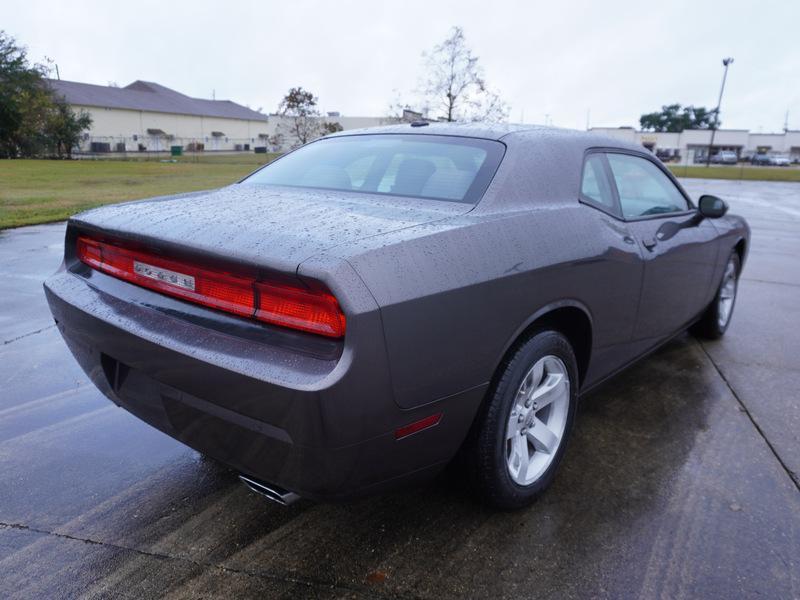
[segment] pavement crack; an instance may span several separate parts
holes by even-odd
[[[800,284],[791,282],[785,282],[770,280],[742,277],[741,280],[746,281],[759,283],[776,285],[794,287],[800,287]]]
[[[348,585],[267,571],[255,571],[225,566],[218,564],[200,561],[181,556],[173,556],[165,553],[148,551],[103,541],[38,528],[18,523],[7,523],[0,520],[0,528],[19,530],[93,545],[97,545],[137,554],[160,560],[173,560],[187,563],[199,568],[214,569],[225,572],[284,583],[302,585],[311,588],[323,588],[329,590],[333,589],[361,594],[376,598],[389,598],[373,588],[364,586]]]
[[[742,399],[738,394],[731,383],[719,367],[704,345],[702,341],[699,341],[700,348],[707,357],[734,397],[742,410],[766,444],[782,468],[793,483],[799,493],[800,491],[800,479],[796,473],[787,465],[756,420]]]
[[[53,324],[42,328],[35,331],[29,332],[8,340],[5,340],[3,343],[4,346],[25,338],[34,335],[38,334],[56,327],[57,325]]]

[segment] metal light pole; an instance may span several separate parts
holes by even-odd
[[[717,106],[715,112],[714,125],[712,129],[711,139],[709,144],[706,161],[706,167],[710,166],[710,161],[712,149],[714,143],[715,135],[719,122],[719,113],[727,75],[729,65],[735,61],[731,56],[723,59],[724,72]]]

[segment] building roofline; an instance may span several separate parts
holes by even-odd
[[[96,108],[114,110],[126,110],[134,112],[147,112],[166,115],[187,116],[205,118],[236,120],[246,120],[264,123],[268,121],[268,115],[263,115],[264,118],[260,119],[241,117],[222,116],[198,114],[174,111],[163,111],[147,109],[139,109],[119,107],[108,107],[100,104],[78,103],[68,103],[73,106],[92,108]]]
[[[138,80],[124,87],[117,87],[61,80],[46,79],[46,84],[69,104],[89,107],[154,112],[166,114],[174,114],[215,118],[224,118],[240,120],[267,121],[268,116],[228,100],[214,100],[191,97],[156,83]]]

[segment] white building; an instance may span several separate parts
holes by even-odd
[[[266,147],[271,151],[284,151],[292,142],[286,134],[288,127],[280,127],[282,116],[263,114],[228,100],[213,100],[193,98],[155,83],[138,80],[124,87],[103,86],[59,80],[47,80],[52,89],[77,111],[84,110],[92,116],[91,129],[85,133],[79,147],[80,152],[102,153],[113,152],[168,152],[172,146],[180,146],[186,151],[252,151],[257,147]],[[325,120],[339,123],[344,130],[386,124],[386,119],[372,117],[345,117],[332,112]],[[274,145],[275,135],[279,130],[283,133],[284,145],[278,147]]]
[[[701,162],[707,154],[712,132],[708,130],[686,130],[680,133],[638,131],[631,127],[610,128],[606,127],[594,127],[591,131],[626,141],[643,145],[664,160],[677,160],[683,163]],[[800,159],[800,131],[789,131],[782,133],[752,133],[748,130],[719,129],[714,136],[712,155],[722,150],[732,150],[742,159],[757,153],[782,154]]]

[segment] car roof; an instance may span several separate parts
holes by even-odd
[[[554,127],[527,124],[472,122],[426,122],[424,126],[417,123],[404,123],[349,130],[333,134],[325,137],[340,137],[371,134],[394,134],[439,135],[480,138],[508,142],[518,139],[524,139],[530,141],[564,142],[587,147],[608,147],[625,148],[639,151],[643,150],[642,146],[628,143],[611,137],[590,132]]]
[[[536,126],[514,124],[446,122],[432,122],[421,121],[412,123],[400,123],[390,125],[349,130],[333,134],[337,136],[372,134],[383,134],[387,133],[396,134],[445,135],[499,140],[507,134],[528,129],[532,129]]]
[[[594,148],[627,150],[642,155],[649,153],[643,146],[618,140],[609,136],[583,131],[523,124],[492,124],[480,123],[430,123],[424,126],[413,126],[407,123],[339,132],[329,137],[342,137],[375,134],[395,134],[455,136],[496,140],[506,145],[507,150],[489,186],[475,209],[475,214],[527,210],[532,206],[563,206],[577,204],[582,168],[586,151]]]

